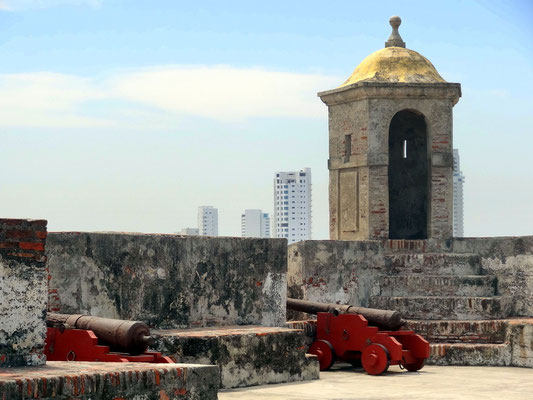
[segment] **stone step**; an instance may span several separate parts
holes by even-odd
[[[156,339],[155,349],[183,363],[216,365],[220,368],[222,388],[228,389],[238,387],[290,382],[314,379],[319,379],[319,370],[318,359],[314,356],[306,356],[305,351],[307,347],[306,337],[301,330],[276,327],[242,325],[207,328],[152,330],[152,334]]]
[[[471,297],[449,296],[423,296],[403,297],[381,296],[372,296],[370,299],[370,307],[375,308],[401,311],[407,319],[422,319],[437,320],[441,319],[464,320],[489,319],[497,319],[506,317],[501,305],[501,297]]]
[[[443,275],[481,275],[481,263],[479,255],[475,254],[441,253],[398,253],[396,254],[385,254],[384,258],[385,264],[385,270],[387,275],[403,275],[416,274]]]
[[[132,362],[90,362],[64,361],[48,361],[46,365],[9,368],[3,368],[0,377],[0,399],[34,399],[49,400],[72,399],[145,399],[216,400],[220,382],[220,372],[217,366],[209,365],[136,363]]]
[[[383,276],[379,277],[380,291],[381,296],[480,296],[485,297],[494,296],[496,292],[497,278],[493,276],[471,275],[452,276],[430,275],[400,275],[396,276]]]
[[[408,320],[408,328],[423,336],[427,340],[431,343],[471,343],[484,344],[488,343],[495,344],[505,343],[508,324],[507,320],[425,320]]]
[[[506,366],[511,365],[512,357],[511,345],[507,343],[495,344],[451,343],[430,344],[430,357],[426,360],[426,364],[431,365],[455,365],[478,366]]]

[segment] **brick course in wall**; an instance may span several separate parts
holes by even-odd
[[[28,263],[35,263],[43,266],[46,261],[46,257],[44,253],[47,234],[47,220],[4,219],[0,219],[0,255],[5,259],[11,259]]]

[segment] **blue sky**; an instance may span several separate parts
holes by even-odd
[[[327,194],[327,110],[315,93],[335,87],[344,81],[363,58],[382,47],[390,32],[388,17],[396,14],[402,17],[400,32],[408,47],[428,57],[447,81],[462,83],[463,96],[454,110],[454,144],[460,151],[462,168],[465,175],[465,234],[471,236],[533,234],[533,77],[533,1],[381,1],[377,2],[345,1],[200,2],[115,0],[0,0],[0,208],[2,216],[48,218],[50,230],[113,230],[155,232],[173,232],[196,223],[196,206],[206,205],[218,206],[221,235],[240,235],[240,213],[247,207],[273,212],[272,178],[276,170],[313,169],[313,239],[327,238],[328,215]]]

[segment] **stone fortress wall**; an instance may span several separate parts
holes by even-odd
[[[524,318],[533,316],[533,237],[350,241],[304,241],[287,247],[285,239],[217,238],[115,233],[46,233],[46,221],[1,220],[0,239],[0,265],[2,269],[2,366],[42,364],[45,330],[44,318],[47,302],[49,310],[146,321],[160,337],[160,350],[187,362],[220,363],[223,388],[318,378],[316,362],[299,353],[305,338],[286,327],[285,297],[401,310],[410,320],[411,327],[433,342],[431,363],[445,364],[533,366],[533,324]],[[260,349],[267,345],[282,348],[289,358],[266,358]],[[47,258],[43,253],[45,239]]]
[[[408,318],[410,328],[420,333],[432,343],[431,363],[446,365],[508,365],[533,367],[533,272],[533,236],[522,237],[431,239],[421,241],[395,240],[353,241],[305,241],[288,246],[288,296],[314,301],[399,310]],[[305,318],[305,315],[288,315],[293,318]]]
[[[50,311],[66,313],[86,313],[97,316],[144,321],[155,328],[182,328],[233,325],[285,326],[286,268],[286,255],[287,247],[285,239],[262,239],[143,234],[62,232],[49,234],[47,246],[48,264],[50,271]]]
[[[264,239],[145,234],[64,232],[49,234],[47,246],[48,264],[51,276],[49,309],[56,312],[89,314],[104,317],[143,321],[149,325],[156,340],[153,348],[181,363],[218,365],[220,371],[220,386],[225,388],[318,379],[318,363],[316,358],[305,355],[304,338],[301,332],[286,327],[287,261],[287,239]]]
[[[85,378],[87,393],[103,399],[110,389],[117,397],[132,398],[133,394],[166,393],[171,389],[184,399],[215,398],[219,386],[227,388],[314,379],[318,379],[318,363],[316,357],[305,355],[304,338],[300,331],[287,328],[286,320],[287,260],[287,239],[258,239],[145,234],[65,232],[46,234],[46,221],[0,219],[0,367],[24,367],[7,369],[0,380],[0,396],[23,397],[22,393],[31,393],[37,398],[53,398],[81,393]],[[46,333],[45,317],[46,311],[89,314],[96,316],[144,321],[150,326],[156,341],[153,348],[181,363],[165,367],[136,365],[128,369],[120,365],[94,364],[89,374],[82,375],[83,365],[56,361],[45,364],[44,348]],[[113,382],[117,374],[127,375],[131,385],[115,387]],[[163,384],[163,373],[169,375],[168,384]],[[41,370],[26,367],[37,364]],[[157,376],[153,381],[144,377]]]

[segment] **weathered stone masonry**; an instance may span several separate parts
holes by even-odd
[[[0,367],[38,365],[45,363],[44,348],[44,341],[46,332],[45,317],[47,299],[47,272],[45,268],[45,261],[44,248],[47,236],[47,220],[0,219]]]
[[[112,233],[85,233],[67,232],[49,234],[47,246],[48,264],[51,276],[50,286],[52,293],[51,309],[67,313],[84,313],[104,317],[141,320],[156,328],[179,328],[250,324],[270,326],[285,326],[286,263],[286,239],[217,238]]]
[[[287,254],[287,239],[267,239],[140,234],[63,232],[49,234],[47,246],[48,264],[51,276],[50,285],[52,293],[50,308],[66,313],[85,313],[98,316],[145,321],[152,327],[152,331],[159,339],[154,349],[174,358],[177,362],[218,364],[221,375],[221,386],[227,388],[319,378],[317,358],[307,358],[302,343],[302,334],[286,328]]]
[[[430,363],[446,365],[507,365],[533,367],[533,248],[533,236],[526,237],[433,239],[422,241],[387,240],[375,241],[306,241],[289,246],[288,285],[289,296],[315,301],[332,302],[398,310],[411,319],[410,326],[428,338],[432,344]],[[305,318],[305,315],[293,315],[294,318]]]
[[[46,264],[45,245],[47,239],[46,220],[0,219],[0,370],[0,399],[18,399],[33,398],[66,400],[74,398],[85,399],[105,399],[118,398],[126,400],[155,399],[216,399],[220,381],[219,367],[213,366],[177,364],[160,365],[132,363],[109,363],[45,362],[44,349],[46,331],[45,318],[48,294],[47,283],[51,278]],[[60,301],[57,289],[50,289],[50,298],[54,300],[52,308],[59,308]]]
[[[393,84],[369,82],[361,82],[318,94],[329,107],[330,150],[329,154],[330,184],[329,198],[330,210],[330,238],[340,240],[389,239],[389,182],[388,178],[389,156],[389,123],[396,114],[403,110],[415,110],[423,114],[427,123],[429,159],[431,182],[429,193],[428,230],[427,237],[448,238],[452,236],[451,226],[452,180],[452,114],[452,108],[460,95],[460,84],[444,83],[434,83],[430,84],[414,83]]]
[[[317,301],[334,302],[364,306],[370,306],[371,298],[389,289],[385,286],[389,280],[384,278],[407,274],[436,275],[437,271],[453,276],[473,275],[477,274],[495,279],[491,283],[496,295],[500,296],[502,317],[518,316],[533,317],[533,236],[519,237],[487,238],[456,238],[448,240],[433,239],[422,241],[394,241],[385,240],[367,241],[306,241],[290,245],[288,252],[288,290],[289,296]],[[401,264],[402,271],[396,267]]]
[[[156,350],[173,357],[181,362],[188,363],[212,364],[220,366],[222,388],[232,388],[246,386],[270,384],[315,379],[320,378],[316,356],[305,354],[306,338],[300,331],[285,328],[250,326],[217,327],[180,330],[153,330],[152,334],[157,338]]]

